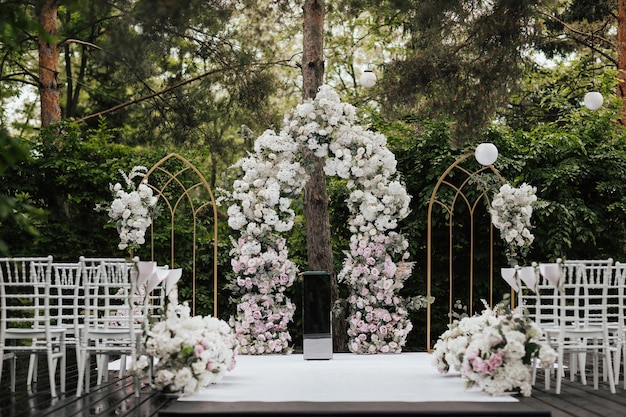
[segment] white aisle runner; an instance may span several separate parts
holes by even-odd
[[[432,363],[432,355],[420,352],[382,355],[357,355],[348,353],[334,354],[331,360],[304,360],[302,354],[257,356],[243,355],[238,356],[236,369],[226,374],[220,383],[202,389],[195,395],[180,398],[179,401],[260,402],[293,402],[297,401],[322,402],[519,402],[513,396],[490,396],[475,388],[466,389],[464,380],[457,374],[440,375]]]

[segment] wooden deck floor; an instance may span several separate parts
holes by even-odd
[[[8,364],[5,366],[0,385],[0,417],[51,417],[88,416],[158,417],[161,411],[166,413],[172,400],[153,390],[146,383],[142,387],[140,398],[135,398],[131,376],[120,380],[116,372],[109,372],[109,382],[80,398],[75,397],[77,374],[75,366],[68,369],[67,382],[67,394],[56,400],[51,400],[43,360],[40,365],[41,374],[38,382],[30,392],[26,387],[26,374],[27,364],[24,358],[19,360],[17,391],[14,395],[9,392]],[[562,392],[559,396],[554,393],[554,382],[551,390],[545,392],[543,376],[540,371],[531,397],[527,398],[519,397],[520,402],[533,410],[549,411],[553,417],[626,417],[626,392],[623,387],[623,381],[617,389],[617,394],[610,394],[607,386],[601,382],[599,391],[594,390],[592,385],[584,386],[577,382],[564,381]]]
[[[170,400],[166,398],[146,384],[142,384],[140,398],[134,396],[133,378],[128,376],[120,380],[117,372],[109,372],[109,380],[98,387],[92,387],[89,393],[79,398],[76,397],[77,369],[74,363],[68,363],[66,379],[66,393],[55,400],[51,399],[46,367],[44,357],[39,359],[39,373],[38,382],[32,386],[32,390],[28,390],[26,384],[28,362],[26,357],[18,358],[16,393],[10,394],[10,383],[8,362],[5,364],[0,385],[0,417],[8,416],[13,417],[54,417],[127,416],[157,417],[160,410],[168,404]],[[95,381],[96,376],[94,368],[91,377],[91,381]],[[68,357],[68,362],[75,356],[71,351]]]
[[[556,395],[554,389],[555,382],[553,377],[550,390],[545,391],[543,373],[539,372],[536,383],[533,388],[532,396],[527,398],[519,397],[520,402],[534,409],[541,409],[550,410],[553,417],[626,417],[626,392],[622,378],[616,389],[616,394],[611,394],[607,385],[601,381],[598,390],[593,390],[593,382],[589,372],[587,379],[588,385],[583,385],[579,382],[570,382],[569,377],[563,379],[561,394]]]

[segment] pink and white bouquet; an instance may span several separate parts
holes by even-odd
[[[154,387],[165,392],[178,393],[183,396],[191,395],[201,388],[220,382],[227,371],[235,368],[238,345],[233,329],[224,321],[210,316],[191,316],[189,307],[186,303],[177,305],[168,303],[166,319],[153,324],[148,330],[145,337],[145,354],[134,363],[133,370],[144,374],[148,372],[150,358],[157,359],[152,371]]]
[[[347,282],[351,288],[351,293],[347,299],[350,309],[347,334],[350,338],[348,346],[352,353],[400,353],[413,326],[409,319],[408,302],[398,294],[410,274],[413,265],[405,261],[409,256],[407,251],[408,243],[404,237],[394,231],[387,234],[353,236],[344,266],[338,277],[339,282]],[[419,300],[414,299],[411,301],[420,308],[426,305],[425,299]]]
[[[239,238],[237,242],[232,241],[236,248],[231,251],[232,258],[231,263],[233,270],[237,275],[227,286],[238,298],[236,314],[230,318],[229,324],[235,329],[241,354],[260,354],[281,353],[288,354],[293,351],[292,340],[288,327],[293,318],[296,307],[286,295],[287,288],[293,285],[298,268],[288,259],[288,253],[284,238],[277,236],[271,244],[266,243],[263,251],[261,244],[254,239]]]
[[[556,360],[556,353],[549,344],[543,342],[541,329],[527,316],[518,310],[511,311],[504,302],[492,309],[486,308],[482,314],[465,318],[453,324],[448,331],[443,334],[435,346],[435,354],[434,361],[440,372],[447,372],[452,368],[458,371],[467,382],[468,387],[476,385],[491,395],[501,395],[519,390],[522,395],[530,397],[532,388],[532,367],[537,359],[541,367],[550,368]]]

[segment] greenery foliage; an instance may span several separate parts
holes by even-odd
[[[0,227],[4,227],[10,223],[18,225],[31,236],[36,235],[37,231],[31,226],[28,216],[36,214],[36,208],[28,204],[24,200],[24,194],[17,189],[13,195],[7,190],[4,192],[0,191]],[[26,146],[17,139],[10,136],[6,130],[0,128],[0,178],[8,178],[7,174],[16,166],[21,163],[28,160],[28,150]],[[0,236],[0,254],[4,255],[8,254],[8,249],[7,242]]]
[[[0,239],[10,243],[8,254],[12,256],[50,254],[58,261],[77,261],[80,255],[91,257],[125,257],[129,254],[116,248],[119,240],[115,226],[108,222],[107,213],[94,210],[96,203],[110,204],[109,185],[119,181],[119,168],[125,172],[135,165],[140,164],[150,167],[170,152],[166,149],[151,149],[112,144],[111,137],[117,132],[108,128],[105,121],[101,120],[98,128],[83,132],[75,124],[65,123],[42,132],[32,149],[32,158],[18,162],[1,173],[0,195],[8,201],[16,200],[40,209],[28,212],[22,210],[22,216],[28,215],[28,227],[36,229],[37,234],[23,233],[24,222],[17,222],[15,218],[0,219]],[[197,233],[197,247],[198,251],[196,300],[199,312],[205,315],[213,312],[213,230],[205,224],[212,225],[213,219],[206,222],[199,220]],[[191,266],[187,259],[191,259],[192,245],[192,226],[189,217],[176,222],[177,258],[185,272],[179,290],[181,300],[191,299],[192,284],[189,279]],[[155,228],[155,259],[161,264],[170,264],[170,228]],[[218,254],[221,274],[229,267],[228,249],[222,247]],[[151,247],[147,244],[134,253],[144,259],[151,258]],[[221,245],[229,244],[224,231],[228,229],[227,225],[221,229]],[[217,309],[228,319],[227,307],[225,303]],[[202,159],[196,162],[200,169],[207,170]],[[170,222],[168,216],[164,214],[156,220]],[[226,283],[222,274],[217,283]],[[186,157],[193,159],[191,151]]]

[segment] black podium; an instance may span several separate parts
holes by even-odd
[[[303,352],[305,360],[321,360],[332,359],[333,347],[332,339],[331,298],[331,279],[330,274],[324,271],[310,271],[302,273],[303,281],[302,291],[303,297],[302,309],[303,319]]]

